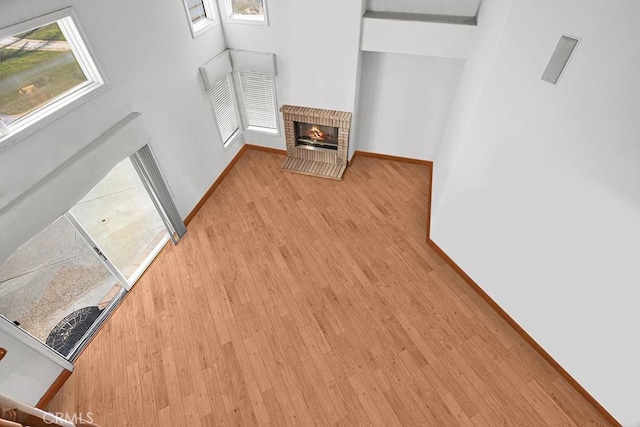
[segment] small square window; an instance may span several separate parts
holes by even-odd
[[[75,24],[70,8],[0,30],[0,146],[6,145],[13,136],[37,123],[44,124],[43,120],[68,111],[105,83],[103,80],[85,45]]]
[[[225,0],[225,4],[227,15],[227,22],[239,22],[250,23],[267,24],[266,0]]]
[[[191,31],[194,38],[211,27],[216,23],[215,12],[215,7],[211,0],[183,0],[190,26]]]

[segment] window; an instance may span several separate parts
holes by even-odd
[[[215,16],[215,8],[211,0],[183,0],[190,26],[191,31],[194,38],[214,25],[216,21]]]
[[[267,24],[266,0],[225,0],[225,4],[228,20],[228,22],[237,22],[256,23]]]
[[[90,93],[94,93],[104,82],[74,22],[72,12],[70,8],[0,30],[0,146],[6,145],[17,138],[17,134],[39,122],[39,127],[60,115],[69,111],[87,98]]]
[[[233,95],[231,80],[229,75],[226,75],[216,82],[210,92],[210,98],[222,140],[225,147],[229,146],[239,132],[239,126],[238,111],[236,105],[236,101]]]
[[[274,77],[251,72],[238,72],[246,121],[249,130],[253,130],[271,133],[278,133],[278,128],[277,109],[276,105],[274,85]]]

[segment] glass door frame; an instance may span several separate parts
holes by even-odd
[[[155,258],[170,239],[169,230],[166,234],[140,265],[128,279],[113,262],[109,259],[108,254],[104,254],[95,240],[91,236],[85,228],[77,219],[70,210],[63,215],[65,218],[85,241],[96,253],[105,266],[118,280],[126,291],[130,291],[134,285]]]
[[[67,355],[61,355],[72,363],[76,360],[89,343],[127,294],[131,287],[125,277],[120,271],[100,250],[98,245],[87,232],[85,228],[81,225],[69,210],[63,216],[89,247],[95,252],[94,254],[119,283],[121,288],[102,311],[96,320],[94,321],[81,338]]]
[[[160,242],[145,259],[128,280],[124,275],[106,255],[102,253],[99,246],[86,230],[69,210],[62,216],[68,221],[89,247],[93,249],[95,255],[120,284],[121,288],[104,309],[78,342],[67,355],[61,355],[66,359],[73,363],[80,355],[100,329],[119,305],[127,294],[170,239],[168,231]]]
[[[115,277],[127,291],[131,289],[131,285],[129,285],[127,279],[109,258],[103,254],[95,240],[91,237],[87,231],[76,218],[69,209],[63,216],[71,225],[82,238],[88,246],[92,248],[102,263]]]
[[[156,210],[165,225],[165,235],[146,257],[128,279],[119,268],[109,259],[108,254],[103,253],[99,245],[77,218],[73,214],[70,208],[63,216],[95,253],[102,263],[120,284],[122,288],[107,305],[102,312],[67,356],[62,355],[73,363],[79,356],[106,321],[164,247],[172,237],[173,228],[162,205],[149,181],[146,170],[136,156],[132,154],[129,158]]]

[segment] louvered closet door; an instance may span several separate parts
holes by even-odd
[[[255,73],[245,72],[239,72],[239,77],[248,126],[263,128],[271,130],[277,130],[277,122],[276,105],[274,91],[273,77]]]

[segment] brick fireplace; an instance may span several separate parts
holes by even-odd
[[[319,109],[287,105],[283,105],[280,109],[283,115],[287,150],[287,159],[283,166],[283,170],[327,178],[341,179],[347,164],[349,137],[352,113],[340,111]]]

